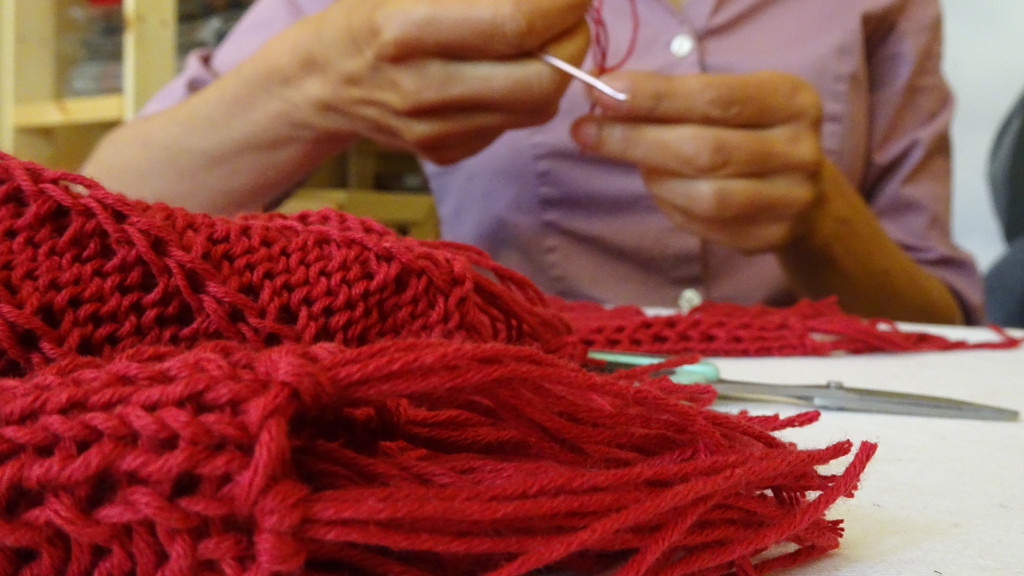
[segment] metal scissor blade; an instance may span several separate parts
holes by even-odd
[[[938,417],[989,420],[1002,421],[1015,421],[1019,419],[1019,413],[1014,410],[995,406],[973,403],[949,398],[867,389],[843,389],[847,394],[840,396],[823,395],[816,398],[816,405],[840,410],[863,411],[894,414],[901,414]]]
[[[847,388],[837,381],[831,381],[825,385],[785,385],[724,381],[712,383],[721,397],[793,401],[823,409],[952,418],[1004,421],[1015,421],[1019,419],[1019,412],[1010,409],[940,397],[869,389]]]
[[[1011,409],[939,397],[869,389],[847,388],[840,382],[834,380],[822,385],[778,384],[734,381],[721,378],[714,364],[702,361],[695,364],[681,366],[665,371],[669,378],[684,385],[697,382],[712,384],[721,398],[796,403],[823,409],[1000,421],[1017,421],[1020,413]],[[665,355],[601,350],[591,350],[588,355],[605,363],[605,368],[612,370],[655,364],[671,358]]]

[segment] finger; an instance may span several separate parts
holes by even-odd
[[[417,118],[397,117],[385,111],[373,110],[365,113],[360,124],[351,129],[356,133],[389,146],[405,150],[437,163],[446,164],[461,160],[478,152],[507,130],[543,122],[547,120],[538,116],[536,111],[512,113],[501,113],[490,110],[466,110]]]
[[[607,75],[601,79],[615,88],[629,94],[629,99],[623,103],[594,92],[593,96],[606,115],[617,118],[640,119],[657,122],[695,123],[736,127],[763,127],[799,121],[817,126],[821,117],[821,102],[813,86],[797,76],[778,72],[761,72],[746,74],[715,74],[667,75],[650,72],[622,71]]]
[[[675,207],[656,197],[653,203],[662,210],[674,225],[687,232],[708,241],[725,246],[750,254],[777,250],[789,243],[794,236],[796,228],[786,221],[778,220],[771,220],[763,222],[752,222],[742,225],[731,222],[711,221],[690,216],[675,209]]]
[[[706,221],[689,217],[684,214],[674,211],[660,200],[654,199],[655,203],[677,227],[705,240],[750,254],[772,251],[780,249],[789,243],[795,234],[793,229],[777,221],[757,223],[739,227],[733,225]]]
[[[394,60],[431,55],[455,58],[492,59],[530,54],[579,25],[583,21],[590,4],[589,0],[491,0],[484,2],[477,0],[398,0],[382,5],[376,19],[384,48],[383,58]]]
[[[572,128],[573,137],[580,146],[589,153],[651,169],[665,171],[688,177],[754,177],[789,172],[813,173],[819,171],[823,158],[817,133],[800,125],[786,125],[757,129],[747,129],[688,124],[660,124],[611,121],[599,116],[588,116],[577,120]]]
[[[435,110],[463,108],[490,108],[512,111],[536,110],[556,106],[569,83],[571,78],[530,55],[523,58],[494,61],[457,61],[435,58],[424,58],[395,65],[394,73],[389,75],[380,97],[396,109],[408,114],[428,113]],[[570,61],[580,62],[585,56],[589,34],[586,25],[576,27],[544,49]]]
[[[590,28],[587,22],[583,20],[563,34],[559,36],[542,46],[539,50],[576,66],[581,66],[588,50],[591,37]]]
[[[817,188],[813,180],[801,176],[785,175],[760,179],[688,179],[661,172],[644,172],[643,177],[652,195],[665,209],[679,214],[688,219],[724,227],[759,225],[797,220],[812,207],[817,198]]]
[[[378,78],[376,89],[365,94],[366,100],[378,103],[404,115],[424,115],[446,110],[478,108],[517,111],[556,106],[570,80],[531,58],[500,62],[455,62],[432,59],[405,63],[386,79]]]

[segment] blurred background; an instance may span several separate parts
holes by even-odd
[[[986,179],[988,156],[996,131],[1015,101],[1024,90],[1024,3],[1019,0],[940,0],[944,11],[945,33],[944,70],[956,96],[957,101],[952,133],[954,166],[953,224],[954,238],[976,258],[980,269],[985,270],[999,257],[1006,245],[996,218]]]

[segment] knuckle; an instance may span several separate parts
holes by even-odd
[[[407,116],[411,116],[423,113],[435,108],[444,96],[443,92],[439,90],[425,89],[425,82],[429,82],[431,78],[443,77],[440,63],[433,60],[425,60],[413,64],[405,65],[405,70],[388,74],[387,88],[384,92],[389,104],[396,113]]]
[[[787,99],[791,102],[803,120],[811,125],[816,126],[821,122],[823,115],[823,107],[816,89],[809,81],[794,75],[786,75],[789,81],[784,94]]]
[[[709,140],[704,145],[697,148],[689,155],[689,161],[694,172],[698,174],[711,176],[727,174],[729,171],[733,161],[734,155],[731,151],[718,144],[713,140]]]
[[[374,40],[371,45],[367,47],[369,53],[377,60],[387,62],[393,62],[401,59],[410,51],[408,35],[406,31],[408,27],[406,18],[401,17],[396,11],[388,9],[389,5],[385,4],[383,8],[376,13],[375,18],[371,19],[370,26],[373,32],[368,36]]]
[[[814,85],[809,81],[797,75],[791,73],[775,71],[764,71],[758,73],[766,80],[766,84],[771,86],[779,102],[783,102],[792,113],[794,121],[798,120],[816,126],[820,123],[823,116],[823,109],[820,97]]]
[[[396,116],[401,117],[408,117],[416,114],[422,107],[422,103],[409,96],[414,93],[402,86],[403,83],[398,83],[394,87],[384,98],[386,107]]]
[[[810,209],[819,198],[820,190],[814,182],[804,179],[800,184],[796,186],[796,192],[799,198],[797,213],[802,213]]]
[[[805,127],[788,126],[784,132],[782,140],[782,148],[785,152],[789,163],[794,170],[806,173],[816,172],[824,160],[824,153],[821,148],[820,139],[816,131],[809,130]]]
[[[510,4],[505,4],[506,10],[501,20],[503,25],[497,31],[492,40],[503,49],[500,53],[516,53],[523,48],[522,43],[524,38],[532,38],[534,34],[533,28],[535,27],[524,15],[522,11],[516,9]]]
[[[723,124],[730,125],[740,125],[745,124],[746,113],[742,104],[733,94],[726,91],[716,90],[710,90],[703,94],[700,109],[704,110],[707,117]]]
[[[689,192],[687,200],[688,210],[696,216],[706,220],[717,221],[731,220],[737,217],[741,210],[733,195],[729,194],[724,188],[714,181],[704,180],[694,180],[688,184]]]

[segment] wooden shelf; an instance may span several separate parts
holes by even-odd
[[[124,118],[124,100],[121,94],[109,94],[96,96],[65,98],[18,104],[15,108],[13,122],[16,129],[38,129],[91,124],[118,123]]]
[[[0,150],[55,168],[75,170],[106,131],[118,123],[130,119],[157,90],[174,76],[177,66],[178,0],[122,0],[121,13],[125,23],[122,38],[121,93],[62,98],[61,79],[71,65],[63,59],[58,40],[68,23],[68,8],[86,0],[0,0]],[[313,178],[278,209],[285,212],[332,207],[358,216],[372,218],[406,235],[418,238],[438,238],[439,226],[430,193],[403,190],[427,185],[424,179],[416,177],[417,163],[410,155],[382,148],[369,142],[360,142],[322,169],[322,178]],[[403,188],[396,192],[379,188]]]
[[[328,208],[340,210],[358,217],[371,218],[405,235],[420,239],[437,239],[439,235],[439,226],[432,197],[428,192],[385,191],[370,189],[336,188],[301,188],[279,207],[279,211],[287,213]]]
[[[0,0],[0,149],[21,158],[57,168],[74,169],[88,151],[109,127],[131,117],[156,90],[173,77],[177,66],[177,0],[122,0],[121,11],[125,26],[122,35],[121,92],[114,94],[78,97],[62,97],[61,77],[71,67],[58,41],[69,22],[68,9],[85,0]]]

